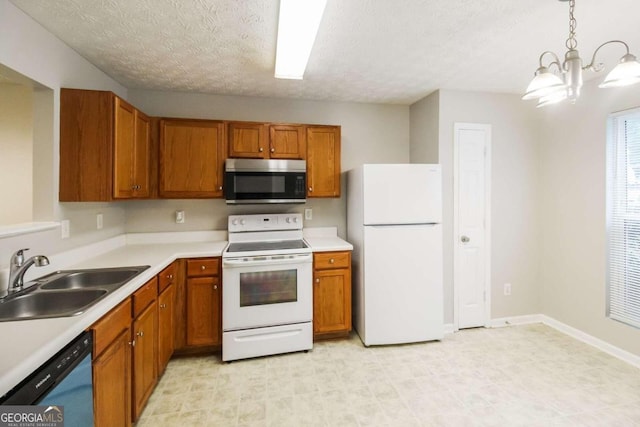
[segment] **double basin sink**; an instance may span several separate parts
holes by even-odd
[[[110,293],[114,291],[148,268],[150,266],[136,266],[129,267],[57,271],[26,284],[24,290],[10,294],[0,300],[0,321],[7,321],[72,316],[82,314],[89,308]]]

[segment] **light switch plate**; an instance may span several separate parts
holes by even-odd
[[[310,208],[306,208],[304,211],[305,216],[305,220],[312,220],[312,209]]]
[[[96,216],[96,225],[98,230],[102,229],[103,227],[103,215],[102,213],[98,213]]]
[[[176,211],[175,216],[175,222],[179,224],[181,224],[185,222],[185,212],[181,210],[180,211]]]

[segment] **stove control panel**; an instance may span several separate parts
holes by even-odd
[[[232,233],[237,232],[264,231],[295,230],[301,230],[303,226],[302,214],[296,213],[289,213],[285,214],[264,214],[242,215],[230,215],[228,218],[228,231]]]

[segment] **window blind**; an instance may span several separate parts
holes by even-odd
[[[640,328],[640,109],[629,112],[621,113],[610,117],[607,153],[607,241],[608,245],[607,282],[607,315],[611,318],[636,327]]]

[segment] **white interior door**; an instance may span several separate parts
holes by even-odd
[[[489,125],[467,124],[456,124],[454,130],[454,193],[454,239],[454,297],[457,301],[457,328],[465,328],[483,326],[488,323],[489,311],[489,251],[488,214],[489,210],[490,168],[489,162],[490,136],[491,129]]]

